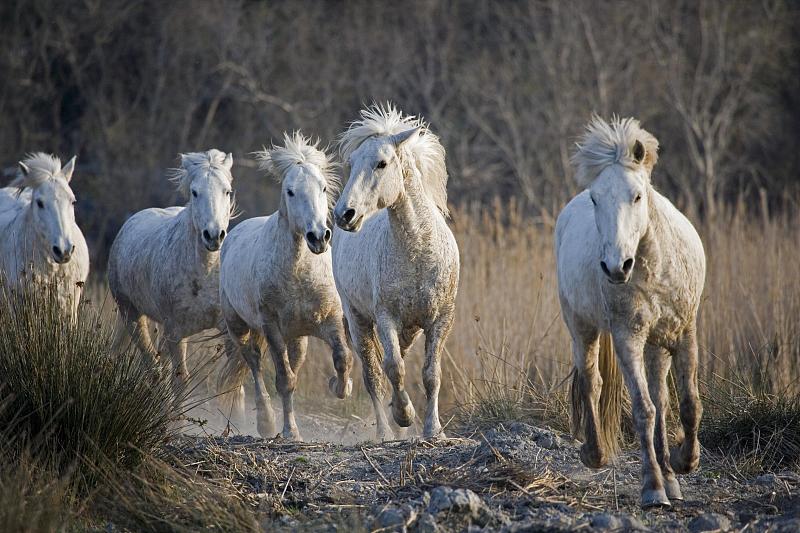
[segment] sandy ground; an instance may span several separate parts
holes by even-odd
[[[790,471],[749,476],[739,474],[729,461],[704,453],[699,471],[680,479],[686,500],[670,508],[642,511],[639,507],[639,452],[624,452],[611,467],[591,471],[578,461],[578,443],[565,434],[516,422],[486,431],[454,435],[445,441],[429,442],[415,438],[413,428],[406,439],[381,444],[369,442],[375,432],[372,419],[313,414],[299,407],[298,425],[306,443],[254,437],[255,427],[242,428],[241,434],[220,438],[218,417],[176,442],[175,453],[184,460],[203,465],[209,476],[230,476],[270,530],[368,531],[606,531],[654,530],[659,531],[800,531],[800,472]],[[192,415],[212,414],[200,407]]]

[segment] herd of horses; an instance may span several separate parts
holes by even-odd
[[[276,436],[276,423],[264,380],[265,351],[270,352],[283,408],[283,438],[301,439],[293,409],[293,395],[310,335],[329,344],[336,373],[329,381],[330,392],[341,399],[352,393],[352,349],[361,360],[364,384],[374,405],[378,440],[394,439],[384,407],[384,373],[391,387],[391,415],[398,427],[411,427],[417,416],[406,389],[404,357],[416,338],[424,332],[425,352],[422,379],[427,398],[422,437],[444,439],[438,411],[442,350],[453,323],[460,268],[458,244],[447,224],[447,175],[444,146],[422,119],[404,114],[389,104],[364,108],[338,139],[340,161],[300,133],[284,136],[283,144],[257,153],[261,169],[280,184],[280,207],[272,215],[245,220],[227,232],[235,207],[231,155],[217,150],[184,154],[172,177],[188,200],[186,206],[144,209],[125,221],[111,248],[107,272],[109,286],[122,318],[147,359],[160,366],[159,352],[149,334],[148,321],[161,324],[164,349],[171,359],[175,391],[180,393],[189,377],[186,362],[187,338],[206,329],[224,333],[227,357],[217,382],[222,404],[235,426],[246,419],[243,384],[249,371],[254,381],[258,432],[265,437]],[[683,498],[675,474],[693,471],[699,463],[698,429],[702,412],[698,394],[696,319],[705,276],[705,257],[701,240],[690,222],[651,185],[650,177],[658,156],[658,141],[634,119],[591,119],[571,158],[578,182],[587,188],[567,204],[558,218],[555,233],[558,286],[563,318],[572,338],[574,367],[571,399],[573,433],[583,442],[579,454],[586,466],[600,467],[612,459],[618,447],[623,380],[630,394],[635,428],[642,448],[642,507],[665,506]],[[19,163],[18,177],[0,192],[0,268],[7,291],[37,281],[58,282],[65,311],[75,316],[81,289],[90,269],[87,245],[74,217],[74,196],[69,185],[75,166],[75,157],[63,166],[57,157],[37,152]],[[664,416],[669,406],[665,376],[673,362],[679,391],[683,441],[670,452]],[[341,166],[349,177],[342,192],[338,175]]]

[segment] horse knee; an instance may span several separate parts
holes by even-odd
[[[698,397],[692,395],[686,397],[681,400],[679,409],[681,421],[684,426],[691,428],[697,427],[702,416],[703,410],[702,405]]]
[[[426,366],[423,370],[423,384],[427,392],[428,391],[432,391],[438,389],[441,383],[441,368],[439,364],[426,365]]]

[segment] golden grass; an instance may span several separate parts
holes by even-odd
[[[513,204],[494,203],[490,205],[454,208],[451,224],[461,251],[461,275],[455,323],[446,346],[441,394],[443,412],[491,400],[498,419],[514,415],[520,407],[536,420],[545,420],[557,427],[564,427],[566,382],[570,369],[570,339],[561,318],[557,293],[552,223],[529,219]],[[799,228],[800,218],[797,214],[751,215],[742,203],[719,213],[713,222],[695,222],[706,246],[708,270],[699,322],[700,378],[703,384],[744,376],[765,390],[796,391],[800,375],[800,269]],[[301,372],[298,390],[302,408],[371,417],[371,408],[361,382],[360,366],[356,360],[354,398],[343,402],[327,396],[327,378],[334,373],[328,347],[312,340],[307,361]],[[406,381],[418,410],[425,402],[421,380],[422,342],[417,341],[406,360]],[[192,343],[197,368],[203,365],[200,359],[213,356],[221,340]],[[114,307],[103,286],[93,288],[93,298],[106,301],[105,308]],[[200,382],[200,395],[214,393]]]

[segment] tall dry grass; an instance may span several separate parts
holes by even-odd
[[[480,409],[474,413],[484,420],[509,418],[522,414],[566,429],[565,399],[571,356],[570,339],[560,316],[556,282],[552,221],[531,219],[513,204],[496,203],[454,208],[451,223],[461,251],[461,275],[455,323],[446,346],[441,396],[444,413],[469,412],[470,405]],[[702,391],[743,380],[764,393],[797,393],[800,380],[800,250],[797,230],[800,217],[795,211],[773,214],[741,203],[720,211],[713,221],[701,221],[690,213],[704,241],[709,268],[699,319],[700,373]],[[301,371],[298,390],[302,410],[371,417],[371,408],[361,382],[359,361],[354,369],[354,397],[343,402],[321,394],[333,369],[328,348],[319,342],[311,341],[308,360]],[[417,342],[406,359],[408,387],[417,406],[426,400],[421,382],[422,342]],[[220,339],[209,342],[193,342],[194,366],[200,369],[219,350]],[[197,396],[213,396],[214,390],[204,385],[204,375],[198,375]],[[214,417],[214,408],[210,403],[205,412]],[[96,298],[106,298],[99,288]]]

